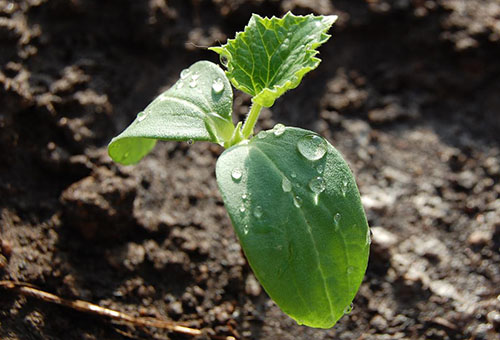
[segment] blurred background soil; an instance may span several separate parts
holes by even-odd
[[[0,280],[19,280],[67,298],[78,298],[131,314],[167,318],[230,336],[232,327],[244,339],[499,339],[500,311],[500,1],[496,0],[282,0],[193,0],[187,1],[147,0],[0,0]],[[354,310],[329,331],[302,327],[282,313],[259,286],[242,254],[215,183],[214,165],[223,148],[205,143],[160,143],[151,155],[135,167],[122,167],[110,161],[105,150],[110,139],[128,125],[139,111],[177,80],[181,70],[199,59],[219,61],[206,47],[221,43],[243,29],[252,13],[280,16],[286,12],[339,15],[331,40],[320,49],[322,62],[317,70],[307,75],[301,85],[278,100],[273,108],[262,113],[258,129],[269,129],[277,122],[319,131],[342,152],[355,173],[373,233],[372,250],[367,275],[354,302]],[[128,330],[101,319],[0,289],[0,338],[4,340],[31,339],[130,339],[115,329]],[[250,104],[249,96],[235,93],[235,118],[243,118]],[[155,331],[157,339],[186,339],[190,337]],[[142,331],[130,331],[139,339],[152,338]]]

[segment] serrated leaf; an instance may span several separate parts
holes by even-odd
[[[220,55],[222,59],[227,59],[227,76],[236,88],[253,96],[252,101],[266,107],[272,106],[275,100],[288,90],[297,87],[306,73],[316,68],[321,60],[314,56],[319,52],[315,50],[331,36],[326,33],[337,18],[336,16],[296,16],[288,12],[283,18],[263,18],[258,15],[254,14],[243,32],[237,33],[236,38],[228,40],[227,44],[220,47],[212,47],[211,49]]]
[[[128,128],[110,142],[108,152],[113,160],[126,165],[136,163],[141,159],[154,147],[156,140],[192,141],[208,141],[222,143],[229,141],[233,133],[234,127],[231,119],[233,95],[231,86],[223,70],[215,64],[207,61],[199,61],[181,73],[181,78],[171,88],[160,95],[140,113]]]
[[[334,325],[351,303],[362,281],[368,262],[370,234],[354,178],[348,166],[339,153],[327,141],[310,131],[294,128],[288,128],[261,133],[246,144],[239,144],[225,151],[218,160],[216,169],[217,181],[235,230],[254,273],[266,291],[282,310],[301,324],[321,328],[329,328]]]

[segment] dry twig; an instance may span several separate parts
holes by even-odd
[[[41,300],[70,308],[82,312],[96,315],[117,321],[127,323],[140,327],[154,327],[160,329],[164,329],[173,332],[193,336],[198,336],[203,334],[202,330],[197,329],[184,326],[174,322],[150,317],[137,317],[118,311],[103,307],[81,300],[70,300],[61,298],[53,294],[40,290],[32,285],[26,283],[10,281],[0,281],[0,288],[15,291],[23,295],[33,297]],[[210,336],[214,339],[223,340],[236,340],[236,338],[231,336]]]

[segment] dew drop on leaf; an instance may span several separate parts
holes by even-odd
[[[224,87],[224,84],[221,78],[218,78],[214,80],[212,84],[212,89],[215,94],[219,94],[223,91]]]
[[[338,227],[340,219],[341,219],[341,217],[340,213],[336,213],[334,217],[334,222],[336,227]]]
[[[353,308],[353,304],[351,303],[350,305],[346,306],[346,308],[344,310],[344,314],[347,314],[351,313],[351,312]]]
[[[314,177],[309,183],[309,187],[313,193],[318,194],[319,194],[325,190],[326,186],[324,181],[322,177]]]
[[[240,212],[243,213],[247,210],[246,209],[244,205],[241,205],[239,209]]]
[[[320,136],[312,134],[301,137],[297,144],[298,150],[302,156],[311,161],[316,161],[322,158],[325,154],[327,150],[327,144],[325,140]]]
[[[257,206],[254,211],[253,213],[256,218],[258,218],[262,217],[263,211],[261,206]]]
[[[347,180],[344,179],[342,185],[342,195],[345,197],[346,196],[347,188],[348,183]]]
[[[231,175],[232,179],[236,182],[239,182],[241,179],[243,174],[240,168],[234,168],[231,173]]]
[[[283,177],[282,182],[282,190],[285,192],[290,192],[292,189],[292,185],[289,179],[285,177]]]
[[[273,129],[273,132],[275,136],[281,136],[285,131],[286,127],[282,124],[279,124],[279,123],[275,125]]]
[[[241,197],[243,201],[247,201],[248,197],[248,196],[246,193],[241,195],[243,196]]]
[[[297,176],[295,172],[292,172],[291,175],[292,178],[296,178]]]
[[[324,165],[322,164],[318,164],[317,168],[316,166],[316,172],[317,170],[318,174],[323,174],[324,170]]]
[[[189,86],[192,88],[195,88],[197,85],[197,80],[194,79],[189,82]]]
[[[140,122],[147,118],[148,114],[147,112],[143,111],[141,111],[137,116],[137,121]]]
[[[366,245],[370,245],[371,243],[371,230],[369,227],[366,235]]]
[[[302,200],[299,196],[295,196],[293,200],[294,206],[298,208],[300,208],[302,205]]]
[[[247,235],[249,230],[248,225],[244,225],[243,230],[244,235]]]
[[[180,78],[183,79],[187,78],[190,72],[190,70],[188,69],[183,69],[180,74]]]

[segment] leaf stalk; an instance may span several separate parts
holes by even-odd
[[[261,111],[262,107],[263,106],[259,104],[254,102],[251,107],[244,124],[242,130],[242,134],[245,139],[249,138],[250,135],[253,134],[254,127],[257,121]]]

